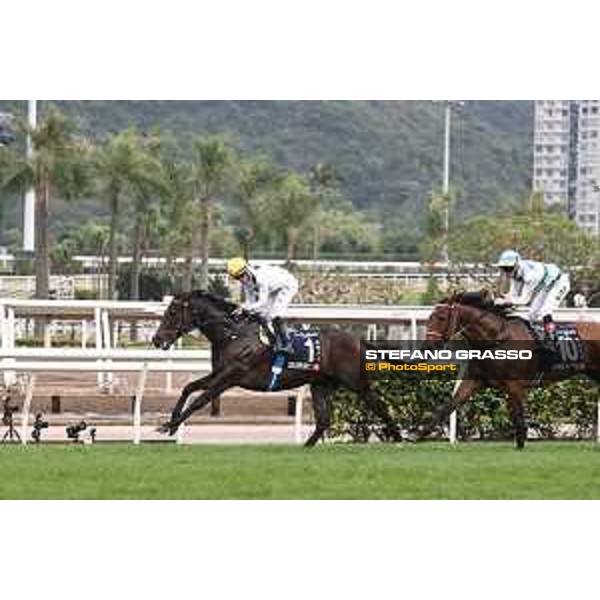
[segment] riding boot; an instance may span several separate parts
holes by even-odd
[[[557,351],[556,326],[553,320],[551,315],[547,315],[543,317],[544,337],[544,347],[553,354]]]
[[[275,353],[283,354],[290,357],[293,353],[293,349],[287,329],[287,328],[281,317],[275,317],[272,322],[276,338]]]

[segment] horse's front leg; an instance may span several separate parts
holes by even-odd
[[[172,419],[160,427],[160,431],[172,435],[176,432],[180,425],[195,412],[203,408],[212,400],[220,395],[227,389],[236,385],[239,373],[235,367],[230,367],[212,375],[212,379],[203,393],[199,396],[177,416]]]
[[[401,442],[403,438],[398,423],[394,421],[393,416],[391,415],[387,406],[381,397],[372,389],[368,389],[363,392],[362,397],[371,411],[383,422],[383,431],[387,440],[391,440],[394,442]]]
[[[524,402],[525,390],[522,389],[516,386],[512,386],[508,390],[508,399],[515,435],[515,439],[516,449],[523,451],[527,437],[527,426],[525,420]]]
[[[189,383],[184,387],[176,404],[171,414],[171,422],[180,416],[190,395],[201,389],[202,389],[210,385],[210,383],[214,376],[214,372],[200,379]]]
[[[456,388],[450,401],[441,406],[435,413],[433,417],[428,420],[422,425],[417,427],[415,432],[417,441],[429,435],[442,423],[448,420],[451,414],[460,408],[476,391],[482,387],[482,382],[478,379],[466,379],[461,381]]]

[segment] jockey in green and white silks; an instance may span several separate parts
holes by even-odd
[[[298,291],[298,281],[290,272],[280,267],[268,265],[254,267],[242,258],[233,258],[228,263],[227,268],[229,275],[240,282],[245,301],[242,307],[245,311],[255,312],[263,318],[268,326],[272,326],[275,334],[275,351],[287,354],[291,354],[291,346],[287,329],[283,320],[286,314],[288,306]]]
[[[510,291],[505,295],[495,299],[495,305],[510,304],[520,306],[529,305],[529,311],[527,317],[532,322],[543,321],[546,342],[554,344],[555,325],[553,319],[553,313],[559,306],[570,290],[570,280],[569,275],[563,272],[557,265],[530,260],[522,259],[519,253],[513,250],[505,250],[500,256],[496,265],[502,272],[510,277]]]

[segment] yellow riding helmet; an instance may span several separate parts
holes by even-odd
[[[247,261],[240,257],[235,257],[237,258],[230,259],[227,264],[227,271],[230,276],[236,278],[241,276],[247,267]]]

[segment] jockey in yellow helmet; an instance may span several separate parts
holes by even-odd
[[[241,283],[242,291],[245,301],[242,306],[243,310],[254,312],[264,319],[268,325],[272,326],[275,336],[275,352],[290,354],[292,350],[287,329],[283,320],[288,307],[298,290],[298,281],[290,272],[280,267],[270,265],[252,266],[243,258],[236,257],[227,262],[227,271],[230,276]]]

